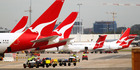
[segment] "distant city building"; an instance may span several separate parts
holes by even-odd
[[[80,33],[78,34],[83,34],[83,27],[82,22],[75,22],[73,28],[71,32],[71,34],[75,34]]]
[[[6,28],[0,27],[0,33],[7,33],[11,31]]]
[[[125,27],[118,27],[116,32],[117,34],[121,34],[123,30],[124,33],[127,28]]]
[[[84,34],[92,34],[93,32],[93,28],[84,28]]]
[[[114,30],[116,34],[117,26],[117,25],[115,21],[96,21],[93,25],[93,27],[94,31],[93,29],[94,33],[101,34],[111,32],[115,33],[114,32]]]
[[[131,29],[133,31],[140,31],[140,24],[136,24],[132,26]]]
[[[140,35],[140,24],[136,24],[132,26],[131,29],[130,33],[133,34],[135,34]]]

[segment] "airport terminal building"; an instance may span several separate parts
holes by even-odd
[[[11,31],[6,28],[0,27],[0,33],[7,33]]]

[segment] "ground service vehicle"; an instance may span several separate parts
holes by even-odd
[[[44,62],[43,60],[39,59],[37,59],[36,64],[36,68],[40,68],[38,67],[41,66],[44,68],[45,67]]]
[[[24,64],[23,65],[24,68],[28,67],[31,68],[36,67],[36,62],[33,58],[33,60],[29,60]]]
[[[83,55],[82,58],[82,60],[88,60],[88,56],[87,55]]]
[[[72,62],[75,67],[76,65],[76,63],[81,61],[80,60],[77,55],[75,58],[74,56],[70,56],[68,60],[68,66],[72,66],[71,65]]]
[[[53,67],[57,66],[58,62],[58,60],[56,59],[52,59],[51,63],[52,61],[52,64]]]
[[[52,58],[46,58],[45,60],[45,64],[47,68],[52,65],[51,62],[52,64],[51,59]]]
[[[65,65],[63,66],[67,66],[68,59],[62,58],[64,59],[58,59],[59,65],[60,66]]]

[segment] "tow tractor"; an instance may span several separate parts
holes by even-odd
[[[71,65],[72,62],[75,67],[76,65],[77,64],[75,63],[80,62],[80,60],[78,56],[73,57],[75,56],[70,56],[68,60],[68,66],[72,66]]]
[[[45,60],[45,64],[47,68],[52,65],[51,58],[46,58]]]
[[[41,65],[44,69],[45,66],[44,64],[45,64],[43,60],[39,59],[37,59],[36,62],[36,68],[39,68]]]
[[[64,65],[64,66],[68,65],[66,64],[68,61],[68,59],[62,58],[63,59],[58,59],[59,65],[60,66]]]
[[[84,54],[82,57],[82,60],[88,60],[88,56]]]
[[[57,66],[58,62],[58,60],[56,59],[52,59],[51,63],[52,61],[52,64],[53,67]]]
[[[31,68],[36,67],[36,60],[34,59],[30,59],[32,60],[29,60],[24,64],[23,65],[24,68],[28,67]]]
[[[39,66],[42,66],[44,69],[44,61],[39,58],[36,58],[33,56],[27,60],[26,63],[23,64],[23,67],[26,68],[26,67],[33,68],[34,67],[39,68]]]

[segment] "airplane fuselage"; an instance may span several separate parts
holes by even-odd
[[[7,47],[9,47],[19,36],[23,33],[0,33],[0,53],[4,53],[6,51]],[[17,42],[14,43],[15,45],[18,44],[18,42],[16,43]]]
[[[88,50],[92,51],[95,44],[96,43],[90,42],[75,42],[77,43],[72,43],[64,46],[60,46],[59,51],[63,50],[64,51],[68,51],[77,52],[84,51],[86,46],[88,49]],[[51,49],[46,49],[46,51],[57,51],[57,48],[49,48]]]
[[[30,41],[35,40],[36,40],[37,35],[35,34],[31,34],[25,33],[27,34],[17,33],[1,33],[0,36],[0,43],[1,41],[0,46],[1,50],[0,48],[0,53],[9,52],[13,52],[20,51],[32,48],[36,48],[40,46],[47,45],[48,43],[48,41],[44,42],[37,43],[33,43]],[[42,38],[44,38],[44,36],[40,36],[39,39]],[[10,49],[7,49],[8,48]]]

